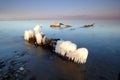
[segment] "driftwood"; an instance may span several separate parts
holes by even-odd
[[[37,44],[35,36],[34,38],[30,38],[28,42],[35,45],[36,47],[41,46],[47,48],[48,48],[53,51],[55,48],[56,42],[61,39],[58,38],[54,38],[46,39],[45,40],[44,42],[41,42],[41,44]],[[44,35],[43,33],[42,38],[46,36]]]
[[[57,41],[61,39],[57,38],[59,39],[51,38],[50,39],[46,39],[45,44],[44,44],[41,46],[47,47],[52,50],[56,49],[55,48],[55,46]]]
[[[71,42],[72,41],[62,41],[61,39],[57,38],[46,38],[45,34],[39,33],[38,30],[40,29],[37,29],[37,30],[33,32],[32,30],[25,31],[24,38],[24,39],[30,43],[34,44],[36,47],[39,46],[43,47],[44,48],[48,49],[53,52],[58,54],[60,56],[65,57],[69,60],[71,59],[73,61],[77,63],[85,63],[88,55],[88,50],[85,48],[78,48],[77,50],[77,46],[76,44]]]

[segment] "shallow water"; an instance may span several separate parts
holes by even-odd
[[[4,75],[3,73],[5,72],[10,65],[9,62],[14,59],[17,63],[15,64],[21,64],[19,65],[15,65],[15,70],[22,66],[23,67],[28,70],[29,70],[29,75],[24,77],[25,80],[29,79],[30,78],[45,80],[74,80],[118,80],[118,74],[120,74],[120,24],[120,20],[34,20],[30,21],[0,21],[0,60],[4,60],[6,65],[6,66],[1,68],[1,73],[0,75]],[[49,50],[41,47],[36,47],[33,45],[26,42],[23,38],[24,31],[29,29],[33,29],[36,24],[41,24],[42,26],[42,32],[45,33],[48,38],[61,38],[65,40],[69,40],[77,44],[78,47],[84,47],[88,48],[89,52],[88,58],[86,64],[77,64],[71,61],[65,60]],[[50,24],[57,22],[61,22],[72,25],[72,27],[60,29],[54,28],[49,27]],[[86,28],[82,27],[86,24],[91,23],[91,22],[95,22],[95,26],[94,27]],[[26,61],[26,63],[24,64],[18,62],[23,62]]]

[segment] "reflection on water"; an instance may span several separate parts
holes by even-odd
[[[45,79],[56,80],[106,80],[116,80],[118,79],[118,75],[120,72],[120,63],[119,65],[120,57],[120,35],[120,21],[114,20],[93,20],[95,21],[87,20],[63,20],[65,21],[59,20],[39,20],[37,21],[0,21],[0,59],[4,59],[7,60],[7,58],[11,58],[14,55],[16,55],[12,52],[27,51],[31,57],[29,62],[28,62],[26,66],[30,68],[31,72],[32,70],[31,75],[33,75],[38,79],[47,80]],[[24,41],[23,36],[25,30],[29,29],[33,29],[33,28],[36,24],[40,24],[44,27],[42,27],[42,32],[45,33],[48,38],[62,38],[65,40],[69,40],[75,43],[80,47],[84,47],[88,48],[89,52],[88,58],[86,64],[77,64],[70,61],[65,60],[56,55],[48,49],[41,47],[36,47],[33,45]],[[63,29],[55,29],[50,27],[51,22],[52,23],[57,23],[61,22],[72,25],[72,27]],[[86,28],[82,27],[86,24],[91,23],[91,22],[95,22],[95,26],[94,27]],[[24,58],[20,58],[23,59],[24,61]]]
[[[35,76],[36,74],[37,79],[53,80],[84,80],[85,70],[85,65],[73,63],[74,62],[63,60],[65,59],[62,59],[53,53],[51,52],[47,49],[40,47],[36,47],[28,43],[27,44],[27,48],[29,51],[35,53],[33,54],[37,54],[37,56],[33,58],[31,58],[31,62],[29,66],[33,67],[31,69],[34,71],[32,72]]]
[[[79,65],[69,62],[63,63],[57,62],[56,64],[59,70],[61,71],[59,72],[63,74],[62,75],[61,77],[64,76],[62,77],[68,80],[80,80],[78,79],[84,80],[85,72],[85,65]],[[61,65],[62,65],[62,66],[61,67]]]

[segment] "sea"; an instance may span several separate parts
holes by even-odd
[[[120,80],[120,20],[17,20],[9,21],[5,20],[7,21],[0,21],[0,80]],[[33,30],[33,29],[37,24],[42,26],[41,32],[45,34],[47,38],[59,38],[64,40],[71,41],[77,45],[77,48],[81,48],[83,47],[87,48],[89,52],[87,60],[85,64],[76,63],[70,60],[63,59],[54,52],[53,52],[48,48],[40,47],[42,46],[37,47],[34,45],[24,40],[24,31],[27,30]],[[73,27],[63,28],[52,28],[49,26],[53,23],[61,23],[59,22],[70,25]],[[84,25],[88,24],[92,24],[90,23],[95,23],[95,25],[91,27],[84,27]]]

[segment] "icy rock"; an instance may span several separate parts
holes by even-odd
[[[22,67],[20,67],[19,70],[22,71],[25,69]]]

